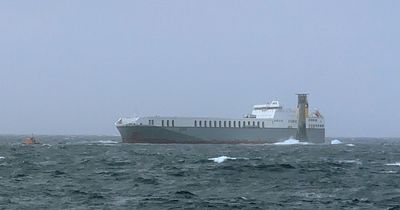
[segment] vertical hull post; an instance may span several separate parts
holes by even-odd
[[[297,94],[298,96],[298,107],[297,105],[298,110],[298,114],[297,118],[298,123],[297,126],[296,139],[300,140],[301,141],[307,141],[308,139],[307,135],[306,122],[306,118],[308,114],[308,104],[307,95],[309,94]]]

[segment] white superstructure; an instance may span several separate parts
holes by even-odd
[[[227,118],[205,117],[172,117],[158,116],[144,117],[120,118],[116,123],[117,126],[128,125],[140,126],[141,125],[145,126],[176,127],[192,127],[225,128],[246,128],[250,127],[255,128],[297,128],[297,118],[298,113],[297,109],[284,109],[278,101],[273,101],[270,103],[254,106],[250,114],[246,115],[242,118]],[[307,108],[306,119],[306,127],[309,128],[324,129],[324,118],[318,111],[310,112],[309,113]]]

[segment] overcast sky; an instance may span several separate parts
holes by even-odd
[[[387,137],[400,136],[399,124],[400,120],[400,1],[395,0],[291,1],[246,0],[152,1],[78,1],[68,0],[30,1],[6,0],[0,3],[0,134],[118,134],[113,123],[121,116],[145,115],[240,117],[249,112],[254,104],[260,104],[277,99],[286,106],[295,107],[297,103],[295,93],[304,92],[310,93],[309,100],[310,106],[318,108],[325,117],[327,136],[366,136]]]

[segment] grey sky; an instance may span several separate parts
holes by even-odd
[[[400,1],[355,1],[255,1],[210,0],[192,1],[98,1],[23,1],[0,1],[0,133],[85,134],[118,134],[113,124],[120,116],[144,115],[211,116],[238,117],[250,111],[252,105],[278,99],[285,105],[294,107],[297,103],[295,93],[308,91],[310,106],[319,108],[326,118],[327,136],[400,136],[399,122],[400,118],[400,26]]]

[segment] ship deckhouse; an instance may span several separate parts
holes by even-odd
[[[280,105],[279,101],[272,101],[272,102],[268,104],[256,105],[253,108],[252,113],[248,116],[246,116],[252,118],[265,119],[272,119],[274,118],[277,111],[280,112],[284,111],[282,106]],[[285,111],[289,111],[291,110],[287,110]]]

